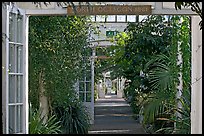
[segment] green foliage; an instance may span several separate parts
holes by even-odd
[[[148,73],[148,78],[150,85],[149,87],[153,90],[159,89],[160,90],[166,90],[170,89],[172,84],[171,84],[173,81],[173,77],[174,79],[177,75],[170,69],[171,62],[169,57],[164,54],[161,54],[153,56],[151,60],[150,61],[146,63],[144,71],[147,73]]]
[[[56,107],[55,110],[57,115],[61,122],[62,128],[62,133],[69,134],[87,134],[90,126],[90,119],[89,114],[86,108],[84,105],[82,105],[84,104],[76,99],[71,102],[70,102],[66,105],[63,106],[65,107],[60,106]]]
[[[202,19],[202,9],[200,7],[200,2],[175,2],[175,8],[176,10],[179,9],[181,10],[181,6],[186,7],[190,7],[192,11],[196,12]]]
[[[90,62],[88,59],[91,51],[87,43],[89,26],[88,27],[87,17],[65,16],[38,16],[32,16],[30,17],[29,54],[29,100],[32,104],[34,108],[39,108],[39,90],[41,82],[42,82],[45,90],[45,94],[48,98],[49,108],[49,113],[55,113],[57,116],[57,120],[61,122],[61,127],[62,133],[87,133],[89,126],[89,121],[88,114],[85,109],[79,101],[74,100],[76,97],[74,85],[76,81],[81,79],[90,67]],[[60,114],[57,112],[58,110]]]
[[[43,73],[44,77],[43,77],[46,94],[49,98],[51,105],[61,105],[67,98],[72,96],[73,86],[76,81],[82,72],[83,57],[84,49],[87,45],[87,37],[88,33],[87,18],[83,17],[70,16],[70,17],[65,16],[59,17],[61,16],[38,16],[30,17],[30,21],[29,46],[29,80],[30,91],[29,94],[29,99],[36,108],[39,103],[39,74]]]
[[[114,47],[112,47],[112,51],[115,55],[110,54],[110,56],[113,56],[113,64],[115,64],[115,68],[117,72],[118,70],[118,76],[123,76],[132,81],[133,81],[136,76],[139,76],[140,71],[143,70],[144,66],[147,61],[152,55],[160,53],[160,52],[165,53],[169,50],[170,40],[170,29],[171,29],[168,25],[164,23],[164,17],[160,16],[156,16],[152,15],[142,22],[136,23],[129,23],[125,32],[128,33],[124,35],[124,34],[117,37],[116,38],[118,45]]]
[[[189,32],[189,18],[184,16],[173,16],[172,19],[173,32],[172,45],[170,49],[170,53],[169,57],[161,57],[166,55],[158,55],[152,60],[147,63],[146,67],[150,69],[148,73],[150,81],[153,83],[151,87],[156,93],[159,89],[159,93],[153,97],[154,101],[150,102],[147,107],[144,111],[144,118],[148,118],[150,115],[154,115],[157,113],[153,118],[157,120],[153,125],[159,121],[163,122],[159,130],[158,126],[154,126],[154,131],[157,129],[156,133],[172,133],[189,134],[190,132],[190,74],[190,54],[189,50],[190,48],[189,43],[190,45]],[[179,72],[185,75],[182,80],[185,85],[183,85],[182,96],[176,100],[175,95],[176,97],[177,90],[176,86],[179,84],[178,78]],[[181,64],[177,65],[179,50],[181,55],[183,59]],[[163,58],[168,58],[168,61],[162,61],[166,63],[160,63],[162,62],[157,63],[157,60],[166,60]],[[176,106],[179,101],[182,105],[182,108]],[[180,48],[178,51],[178,44],[180,44]],[[155,106],[159,107],[161,108],[156,109]],[[178,21],[182,18],[182,22]],[[160,100],[159,104],[156,100]],[[164,123],[169,122],[168,125]],[[159,117],[158,114],[162,114]],[[173,125],[175,122],[176,126]],[[185,67],[182,65],[185,64]],[[144,120],[145,121],[148,119]]]
[[[203,24],[202,26],[202,10],[200,6],[200,2],[175,2],[175,8],[176,10],[179,9],[181,10],[181,6],[186,7],[190,7],[192,11],[197,13],[201,18],[201,20],[199,24],[200,25],[200,29],[202,29]],[[202,2],[201,3],[202,5]]]
[[[122,38],[118,36],[118,46],[112,47],[112,51],[113,60],[109,62],[114,66],[113,72],[117,73],[117,76],[122,76],[132,81],[125,89],[125,97],[129,100],[135,114],[139,114],[143,116],[143,125],[149,133],[190,133],[190,108],[189,102],[190,98],[188,94],[190,91],[190,55],[189,18],[185,16],[169,16],[167,22],[164,22],[164,18],[161,16],[149,16],[148,18],[140,23],[130,23],[126,29],[127,38]],[[183,89],[181,98],[176,99],[179,72],[183,73]],[[179,51],[182,57],[182,64],[177,64]],[[177,106],[178,102],[182,102],[182,109]],[[179,112],[182,116],[178,116]]]
[[[169,107],[169,104],[174,104],[175,102],[174,100],[175,94],[173,90],[174,86],[174,84],[172,84],[173,80],[177,75],[171,70],[169,66],[171,65],[169,58],[169,57],[163,54],[160,54],[153,57],[145,66],[145,72],[149,73],[148,74],[149,86],[150,89],[151,87],[151,91],[152,92],[148,93],[148,99],[147,97],[143,105],[148,105],[145,107],[144,114],[144,122],[154,122],[155,118],[159,116],[159,114],[163,113],[162,115],[162,117],[166,109],[167,111]],[[152,117],[151,118],[151,119],[148,118]]]
[[[189,101],[190,93],[189,91],[186,91],[185,96],[183,96],[178,100],[181,102],[182,106],[182,108],[175,107],[175,105],[172,105],[170,110],[169,110],[170,112],[174,111],[178,112],[181,116],[182,117],[177,117],[173,116],[168,118],[159,118],[156,120],[164,120],[169,122],[176,123],[176,127],[172,126],[167,127],[163,127],[154,132],[156,133],[160,133],[173,134],[190,134],[191,132],[191,119],[190,114],[191,110],[190,109],[191,101]]]
[[[168,25],[168,22],[165,22],[163,16],[157,16],[151,15],[146,19],[141,22],[133,23],[129,23],[125,31],[114,38],[117,40],[117,45],[110,48],[110,52],[112,52],[108,55],[112,57],[112,61],[109,62],[113,67],[113,72],[110,74],[121,77],[122,76],[132,81],[129,84],[129,88],[125,89],[125,92],[128,97],[131,97],[131,105],[136,108],[136,113],[139,113],[138,106],[142,106],[138,103],[137,106],[133,106],[138,102],[138,96],[137,92],[140,91],[148,93],[151,90],[149,89],[147,79],[144,75],[143,77],[140,75],[141,71],[144,71],[144,66],[153,55],[161,53],[168,53],[170,48],[171,42],[171,26]]]
[[[29,134],[57,134],[61,133],[61,126],[59,121],[57,121],[57,119],[55,115],[50,116],[45,123],[43,121],[45,117],[44,115],[42,118],[42,112],[39,110],[35,109],[34,111],[30,105],[29,112]]]

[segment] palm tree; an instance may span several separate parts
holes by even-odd
[[[142,112],[144,116],[144,122],[142,123],[149,124],[155,124],[155,123],[158,125],[153,125],[157,129],[164,126],[172,125],[172,123],[171,122],[167,123],[168,122],[157,121],[157,118],[168,118],[172,116],[173,114],[171,110],[173,104],[174,106],[175,102],[175,92],[174,88],[175,86],[173,81],[174,81],[175,76],[174,72],[170,67],[171,64],[169,60],[170,59],[167,55],[163,54],[159,54],[159,55],[154,56],[145,66],[144,72],[146,73],[146,78],[147,78],[149,82],[149,86],[148,87],[150,91],[149,92],[143,99],[143,104],[142,102],[143,107]],[[161,125],[157,124],[158,123]]]
[[[147,124],[152,124],[156,133],[190,133],[190,99],[190,92],[187,93],[179,98],[180,103],[182,104],[182,108],[177,107],[176,103],[177,103],[175,96],[177,90],[176,87],[176,81],[177,75],[175,71],[171,65],[170,57],[164,54],[160,54],[155,56],[145,65],[145,71],[150,84],[149,88],[151,88],[151,90],[146,97],[143,98],[143,107],[142,112],[144,116],[144,123]],[[176,116],[176,112],[180,113],[181,116]],[[176,127],[175,125],[176,122]]]

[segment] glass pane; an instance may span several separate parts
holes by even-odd
[[[9,132],[10,134],[15,133],[15,106],[9,106]]]
[[[90,16],[91,21],[94,22],[95,22],[95,16]]]
[[[17,41],[18,43],[22,43],[23,41],[22,34],[23,36],[23,16],[22,15],[18,15],[17,18]]]
[[[136,16],[134,15],[127,15],[127,22],[136,22]]]
[[[86,102],[91,102],[91,82],[86,82]]]
[[[139,22],[143,21],[142,20],[147,18],[147,15],[139,15]]]
[[[9,78],[9,103],[15,103],[15,94],[16,90],[15,92],[16,86],[16,76],[12,75],[10,75]]]
[[[91,82],[86,82],[86,92],[91,92]]]
[[[17,105],[16,108],[16,133],[22,133],[22,127],[23,113],[22,115],[23,110],[23,106],[21,105]]]
[[[15,73],[15,46],[13,44],[9,44],[9,72],[11,72]]]
[[[16,15],[17,14],[9,13],[9,38],[10,40],[9,41],[15,42],[15,34],[16,30],[15,29],[16,19]]]
[[[115,15],[108,15],[106,20],[108,21],[106,22],[115,22]]]
[[[84,82],[80,82],[79,85],[79,91],[84,91]]]
[[[169,15],[165,15],[164,17],[164,19],[165,17],[164,22],[168,22]]]
[[[84,92],[79,92],[79,101],[80,99],[83,103],[84,101],[84,97],[85,99],[84,94]]]
[[[91,81],[91,71],[89,70],[87,70],[87,76],[86,80],[89,81]]]
[[[16,84],[17,90],[16,95],[17,103],[23,103],[23,95],[22,97],[23,93],[23,76],[17,76],[17,86]]]
[[[22,73],[23,72],[22,67],[23,69],[23,46],[19,45],[17,47],[17,56],[16,57],[17,61],[16,59],[17,65],[16,63],[17,67],[17,73]]]
[[[82,79],[83,81],[83,77],[81,73],[81,77],[80,75],[79,80],[80,81],[79,84],[80,86]],[[80,72],[83,73],[83,70]]]
[[[105,22],[105,16],[99,15],[96,16],[96,21],[99,22]]]
[[[91,92],[87,92],[87,95],[86,102],[91,102]]]
[[[126,20],[126,16],[124,15],[117,15],[117,22],[125,22]]]

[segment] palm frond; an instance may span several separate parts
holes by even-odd
[[[166,112],[170,107],[169,103],[171,103],[170,99],[169,101],[168,99],[171,94],[167,93],[164,91],[156,91],[158,92],[153,95],[155,96],[150,99],[149,98],[143,103],[145,107],[144,108],[144,122],[146,122],[151,123],[155,121],[157,117],[162,117],[164,115],[168,115],[169,113],[170,112]]]
[[[61,126],[59,121],[57,121],[57,119],[55,115],[52,115],[51,118],[50,116],[46,122],[44,122],[44,120],[45,116],[41,116],[42,112],[41,110],[34,109],[36,110],[32,109],[32,106],[30,106],[29,113],[30,111],[29,122],[29,133],[32,134],[56,134],[61,133]]]

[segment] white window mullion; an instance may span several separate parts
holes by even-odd
[[[12,106],[18,105],[23,106],[23,103],[11,103],[7,105]]]
[[[15,86],[14,89],[14,103],[16,103],[16,98],[17,84],[17,76],[14,76],[15,80],[14,81]],[[16,105],[14,105],[15,109],[14,107],[14,114],[13,112],[14,116],[14,133],[16,133],[16,118],[17,120],[16,113],[17,109]],[[16,64],[15,66],[15,72],[16,70]]]
[[[21,69],[21,64],[22,66],[21,62],[22,60],[21,59],[21,54],[22,56],[21,51],[23,49],[18,49],[19,48],[21,47],[18,45],[16,45],[17,47],[17,53],[18,55],[16,59],[17,59],[17,63],[19,63],[17,66],[17,72],[22,72]]]
[[[14,72],[17,73],[17,59],[16,61],[17,53],[17,48],[15,43],[17,42],[17,37],[16,39],[17,35],[17,14],[15,14],[15,18],[14,21],[15,19],[14,24],[14,55],[15,53],[14,57],[15,55],[14,64]],[[17,123],[16,125],[17,121],[16,123],[17,117],[16,113],[17,115],[17,106],[15,105],[14,111],[13,115],[14,113],[14,133],[18,132],[17,131],[16,129],[17,127]],[[16,97],[17,93],[17,89],[18,85],[17,81],[17,77],[15,74],[15,80],[14,95],[14,100],[15,98],[14,103],[18,102],[17,101]]]
[[[23,30],[26,30],[24,31],[23,32],[23,37],[22,39],[24,43],[23,54],[24,55],[23,60],[23,64],[22,71],[24,72],[23,85],[22,83],[24,90],[22,94],[22,98],[24,103],[23,107],[23,111],[28,111],[22,113],[23,118],[22,122],[23,120],[23,125],[22,127],[23,133],[28,134],[29,132],[29,111],[28,94],[28,72],[29,74],[28,67],[28,56],[29,58],[28,53],[29,53],[28,50],[28,38],[29,26],[28,28],[29,24],[29,16],[26,16],[24,13],[23,18],[24,18],[23,21]]]
[[[15,20],[14,18],[15,22],[14,26],[15,24],[14,29],[14,42],[13,40],[14,44],[14,51],[15,54],[14,57],[15,55],[14,64],[15,69],[14,67],[14,73],[17,73],[17,59],[16,61],[17,53],[17,44],[16,46],[17,38],[17,14],[15,14]]]
[[[20,113],[21,109],[21,106],[18,105],[17,107],[18,111],[17,109],[18,114],[17,121],[17,125],[18,127],[16,132],[19,133],[20,131],[20,129],[22,125],[20,123],[22,122],[20,121],[21,119],[20,115],[21,117],[21,111]]]
[[[10,44],[20,45],[24,46],[22,45],[24,44],[20,43],[9,41]]]
[[[86,102],[87,98],[86,99],[87,95],[86,92],[87,94],[86,89],[86,76],[85,74],[84,81],[84,102]]]
[[[25,74],[21,73],[9,73],[9,75],[14,75],[23,76]]]
[[[15,104],[14,113],[14,133],[16,133],[16,121],[17,117],[16,116],[17,106]]]
[[[8,38],[4,39],[6,40],[6,134],[9,134],[9,105],[8,107],[9,101],[9,40]],[[7,6],[7,22],[9,22],[9,10],[10,12],[9,6]],[[6,35],[9,36],[9,23],[7,23],[6,31]]]

